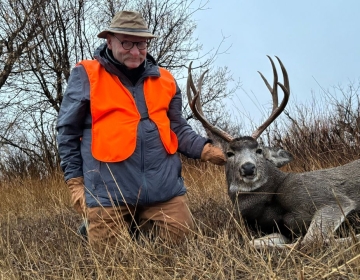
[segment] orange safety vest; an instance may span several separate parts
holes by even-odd
[[[105,162],[117,162],[125,160],[132,155],[136,147],[137,127],[141,118],[132,95],[126,87],[122,84],[117,76],[109,73],[95,60],[83,60],[77,64],[83,65],[87,73],[90,84],[90,104],[92,119],[92,154],[95,159]],[[170,128],[170,121],[167,115],[170,101],[176,93],[176,85],[173,77],[166,69],[160,68],[160,77],[149,77],[145,79],[143,89],[149,117],[157,126],[163,146],[169,154],[173,154],[177,151],[178,145],[178,141],[176,135]]]

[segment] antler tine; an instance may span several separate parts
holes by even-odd
[[[284,80],[284,85],[283,85],[280,83],[277,84],[282,88],[282,89],[284,92],[284,94],[288,95],[288,99],[289,98],[290,92],[290,86],[288,76],[286,69],[280,59],[276,56],[275,56],[277,59],[280,65],[282,72]],[[285,87],[285,91],[284,89]]]
[[[235,138],[230,135],[224,131],[217,127],[209,123],[207,119],[203,116],[202,107],[200,102],[199,97],[201,93],[202,84],[204,77],[208,70],[205,71],[200,77],[198,83],[198,89],[196,89],[192,77],[191,71],[192,61],[188,68],[187,91],[187,95],[190,107],[196,118],[202,123],[203,127],[224,140],[230,142]],[[192,97],[190,90],[193,92],[194,96]]]
[[[191,61],[188,68],[187,88],[186,92],[187,94],[188,101],[189,107],[193,99],[193,94],[192,96],[191,92],[195,93],[197,92],[195,86],[193,82],[191,71],[192,63],[192,61]]]
[[[200,96],[202,92],[202,88],[203,80],[205,75],[208,71],[209,70],[205,70],[201,75],[198,81],[197,85],[198,93],[197,95]],[[204,116],[203,109],[202,111],[202,106],[200,102],[200,98],[196,98],[196,107],[201,115]]]
[[[191,108],[191,104],[194,99],[194,97],[192,96],[198,94],[199,95],[201,95],[201,89],[204,77],[208,70],[207,70],[204,72],[202,74],[199,79],[197,86],[197,90],[194,84],[191,71],[192,69],[192,62],[190,62],[188,70],[187,90],[187,92],[188,102]],[[195,107],[202,116],[204,115],[202,109],[201,103],[199,98],[196,98],[196,107]],[[193,95],[190,93],[193,92]]]
[[[280,115],[285,108],[288,102],[290,94],[290,88],[288,76],[286,69],[279,58],[276,56],[281,68],[284,80],[284,84],[278,83],[278,77],[275,65],[273,61],[269,55],[268,57],[272,65],[274,77],[273,89],[269,84],[264,76],[259,72],[262,78],[272,95],[273,103],[273,107],[272,112],[268,119],[253,132],[252,137],[256,140],[266,128]],[[277,86],[280,86],[284,93],[284,97],[279,107],[278,104],[278,97]]]
[[[259,70],[258,72],[269,90],[272,96],[273,102],[273,112],[278,106],[278,94],[277,90],[278,76],[277,71],[275,65],[273,61],[269,55],[267,55],[270,61],[272,66],[274,79],[273,82],[273,87],[271,87],[267,80]]]

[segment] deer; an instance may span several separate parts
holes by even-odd
[[[200,102],[201,88],[206,71],[200,75],[196,88],[193,81],[191,63],[188,68],[187,93],[189,105],[194,115],[201,123],[205,130],[222,139],[226,144],[222,147],[227,158],[225,170],[228,194],[233,205],[240,218],[251,228],[256,228],[267,235],[250,241],[257,248],[271,247],[284,248],[298,248],[305,251],[310,248],[329,242],[331,236],[347,218],[350,213],[360,213],[360,159],[341,166],[331,168],[300,173],[286,172],[280,168],[293,160],[292,154],[280,147],[267,147],[260,144],[258,140],[261,134],[284,110],[288,102],[290,94],[290,86],[287,71],[280,59],[276,56],[282,72],[284,82],[280,84],[274,61],[268,56],[271,63],[274,77],[272,87],[262,73],[258,72],[271,94],[272,98],[272,111],[270,115],[250,136],[234,137],[208,121],[204,116]],[[353,241],[357,242],[360,236],[353,234],[349,237],[335,239],[339,242]],[[280,104],[278,99],[278,87],[282,89],[284,96]]]

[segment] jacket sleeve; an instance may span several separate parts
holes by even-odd
[[[90,105],[89,99],[90,89],[89,81],[85,69],[81,66],[76,66],[72,71],[68,81],[68,85],[62,101],[57,121],[57,136],[59,156],[61,161],[60,165],[64,173],[65,180],[72,178],[83,176],[81,151],[80,149],[82,136],[86,118],[89,115]]]
[[[168,113],[168,118],[169,116],[172,131],[174,131],[177,136],[178,140],[178,151],[186,156],[190,158],[199,159],[202,151],[205,144],[212,142],[210,139],[201,136],[195,132],[185,119],[182,114],[182,95],[180,89],[176,84],[177,91],[170,103]]]

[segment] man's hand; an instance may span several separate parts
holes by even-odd
[[[214,164],[219,165],[223,165],[225,164],[227,160],[221,148],[215,146],[209,143],[207,143],[204,147],[202,152],[201,155],[201,160],[204,161],[209,161]]]
[[[83,177],[79,177],[75,178],[72,178],[66,181],[71,193],[71,201],[72,205],[77,212],[82,215],[85,215],[86,211],[85,194],[85,190],[84,181]]]

